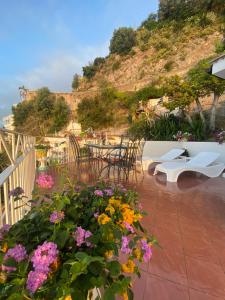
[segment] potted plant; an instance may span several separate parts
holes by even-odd
[[[49,299],[67,300],[76,299],[82,300],[91,299],[114,299],[116,295],[121,295],[125,299],[132,299],[132,287],[131,283],[133,274],[140,276],[140,263],[150,261],[152,253],[152,248],[156,241],[154,237],[149,235],[140,223],[145,214],[138,203],[137,194],[120,186],[109,186],[104,183],[99,183],[98,185],[81,188],[70,188],[60,193],[56,193],[47,198],[40,199],[41,204],[32,208],[23,219],[11,227],[5,225],[0,232],[0,244],[1,248],[0,261],[1,266],[0,281],[0,299],[34,299],[38,300]],[[95,295],[96,288],[101,289],[101,295]],[[43,188],[49,186],[45,184]]]
[[[47,166],[46,165],[47,153],[50,148],[50,146],[48,145],[42,144],[38,144],[35,146],[36,152],[36,158],[38,162],[39,160],[40,164],[38,168],[40,170],[46,170]]]

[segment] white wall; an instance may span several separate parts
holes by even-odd
[[[188,142],[166,141],[146,141],[144,149],[143,156],[149,156],[156,157],[160,156],[170,150],[174,148],[182,148],[187,149],[188,152],[190,156],[193,156],[202,151],[209,151],[221,153],[219,158],[218,161],[223,162],[225,163],[225,143],[223,144],[219,144],[216,142]]]

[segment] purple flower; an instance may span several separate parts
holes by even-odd
[[[55,224],[61,222],[61,220],[63,220],[65,216],[63,211],[59,211],[58,213],[58,211],[54,211],[50,216],[50,222]]]
[[[35,250],[33,255],[31,259],[34,268],[36,272],[44,273],[48,273],[50,270],[50,266],[56,259],[59,251],[57,249],[57,245],[54,243],[45,241],[41,246],[40,244],[36,250]]]
[[[103,197],[103,192],[100,190],[95,190],[94,193],[94,195],[101,197]]]
[[[134,233],[135,232],[133,226],[126,222],[123,222],[123,223],[128,231],[132,233]]]
[[[152,254],[152,250],[150,246],[147,242],[146,240],[142,239],[141,242],[143,252],[144,250],[144,254],[143,258],[144,262],[148,262],[151,258]]]
[[[104,191],[107,196],[111,197],[113,194],[113,190],[111,189],[105,189]]]
[[[9,249],[6,253],[4,257],[4,261],[5,261],[10,258],[13,258],[16,262],[20,262],[26,258],[27,257],[27,253],[25,247],[20,244],[17,245],[13,248]]]
[[[97,218],[98,218],[99,214],[97,211],[95,214],[94,212],[94,217]]]
[[[3,240],[6,233],[10,230],[11,226],[12,225],[7,224],[3,225],[3,226],[0,230],[0,241],[2,241]]]
[[[21,187],[17,187],[9,192],[9,196],[16,197],[18,197],[22,195],[23,193],[24,195],[24,191]]]
[[[79,248],[82,244],[86,244],[89,248],[91,245],[92,244],[88,241],[85,240],[90,237],[91,235],[92,237],[92,233],[90,231],[86,231],[86,230],[79,226],[79,228],[78,226],[74,235],[77,245]]]
[[[122,236],[122,243],[121,252],[125,254],[129,254],[131,253],[131,249],[129,247],[129,241],[128,237],[124,236]]]
[[[34,294],[36,291],[36,290],[40,288],[47,279],[47,274],[40,272],[34,271],[30,271],[28,275],[27,282],[27,286],[26,286],[30,293]]]

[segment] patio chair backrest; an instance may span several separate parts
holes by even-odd
[[[197,166],[202,167],[206,167],[213,163],[213,162],[217,160],[220,155],[219,153],[215,152],[200,152],[188,162],[186,163],[189,165]]]
[[[131,167],[135,165],[137,158],[139,143],[141,142],[137,141],[131,141],[131,140],[127,143],[126,147],[125,154],[123,159],[125,163],[126,166]]]
[[[175,149],[172,149],[160,157],[160,159],[167,161],[169,161],[177,158],[185,152],[185,149],[173,148]]]
[[[74,157],[75,160],[79,158],[81,156],[81,152],[80,147],[75,135],[71,134],[69,137],[69,142],[71,147],[72,153]]]

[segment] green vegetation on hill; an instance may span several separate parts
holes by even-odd
[[[42,88],[37,91],[37,95],[33,99],[29,101],[24,101],[20,103],[16,106],[12,107],[14,118],[14,125],[18,131],[37,136],[43,136],[60,131],[66,126],[69,121],[70,110],[63,97],[56,98],[56,96],[50,92],[48,88]]]

